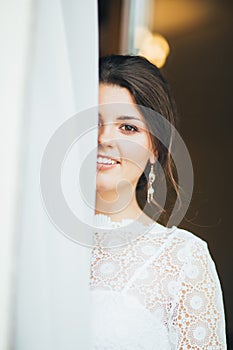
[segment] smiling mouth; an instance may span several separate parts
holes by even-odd
[[[119,164],[120,162],[114,159],[108,157],[98,156],[97,159],[97,164],[100,165],[108,165],[106,166],[111,165],[109,166]]]

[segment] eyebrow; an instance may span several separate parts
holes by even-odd
[[[137,120],[142,122],[142,120],[136,117],[132,116],[120,116],[115,119],[120,120]]]
[[[130,116],[124,115],[126,116],[120,116],[115,119],[120,120],[137,120],[143,123],[143,119],[142,121],[141,119],[134,116]],[[102,117],[101,113],[98,113],[99,117]]]

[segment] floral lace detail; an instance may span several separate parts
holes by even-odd
[[[101,244],[106,237],[100,235],[99,242],[92,250],[90,285],[93,302],[94,349],[98,350],[161,349],[203,349],[209,350],[226,349],[224,311],[220,284],[218,278],[214,264],[210,256],[206,243],[189,232],[176,228],[167,229],[160,225],[156,224],[129,243],[117,249],[109,249]]]
[[[94,225],[98,227],[111,228],[116,228],[123,227],[133,222],[133,219],[122,219],[122,220],[118,222],[116,221],[112,221],[110,217],[106,215],[102,214],[98,214],[94,216]]]
[[[97,245],[103,248],[115,248],[124,246],[128,244],[132,244],[132,242],[143,234],[151,230],[151,228],[158,224],[154,222],[148,225],[144,225],[142,222],[131,219],[123,219],[120,221],[112,221],[110,217],[102,214],[97,214],[94,218],[93,226],[96,228],[95,233],[93,237],[93,246]]]

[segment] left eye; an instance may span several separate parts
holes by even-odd
[[[138,132],[138,128],[136,126],[128,125],[130,124],[125,124],[120,127],[123,131],[130,132]]]

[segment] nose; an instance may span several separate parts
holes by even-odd
[[[106,146],[114,146],[115,141],[114,140],[114,125],[113,123],[109,123],[107,124],[100,124],[98,130],[98,144],[103,144]]]

